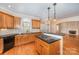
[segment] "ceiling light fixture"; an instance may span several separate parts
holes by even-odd
[[[7,7],[12,11],[15,11],[16,10],[13,5],[9,4]]]
[[[56,3],[53,4],[54,8],[54,20],[52,21],[56,21]]]
[[[9,5],[7,6],[10,8],[13,6]]]

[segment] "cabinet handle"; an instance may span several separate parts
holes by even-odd
[[[42,45],[39,46],[44,47]]]

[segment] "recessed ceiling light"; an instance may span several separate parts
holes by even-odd
[[[11,5],[8,5],[9,8],[11,8]]]

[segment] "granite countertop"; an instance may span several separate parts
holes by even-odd
[[[37,36],[37,37],[42,40],[48,43],[49,44],[53,43],[61,39],[58,38],[45,35],[41,34],[43,35]]]
[[[47,32],[47,34],[53,34],[63,36],[66,34],[62,33],[53,33]]]

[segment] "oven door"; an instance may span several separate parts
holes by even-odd
[[[13,48],[14,44],[14,36],[8,36],[3,38],[4,42],[4,52],[8,51],[9,49]]]

